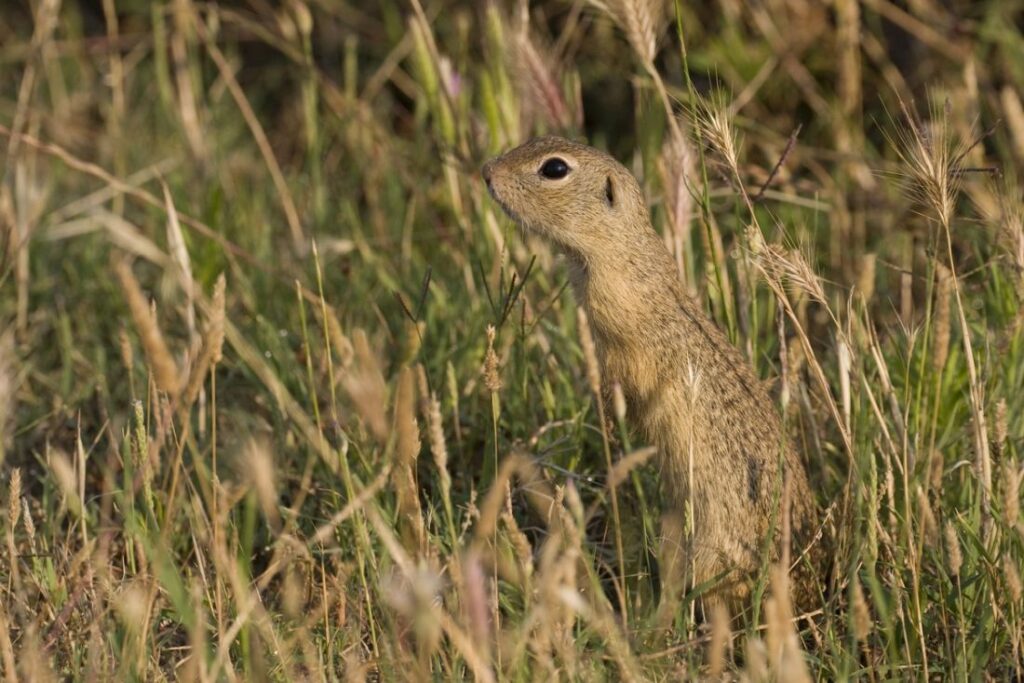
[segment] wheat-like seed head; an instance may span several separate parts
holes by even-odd
[[[936,102],[932,104],[930,121],[921,122],[906,103],[900,100],[900,104],[905,121],[905,128],[897,132],[894,145],[907,174],[910,190],[922,204],[930,208],[941,225],[949,226],[953,219],[956,197],[960,188],[960,175],[955,167],[967,147],[955,139],[949,121],[947,108],[940,108]]]
[[[645,66],[652,65],[657,52],[657,40],[664,26],[666,17],[666,3],[662,0],[591,0],[591,4],[604,10],[624,32],[631,47]]]
[[[514,31],[509,45],[508,62],[510,70],[516,76],[515,82],[521,92],[521,102],[527,106],[528,111],[541,118],[550,127],[556,130],[568,130],[573,124],[572,113],[563,95],[561,84],[561,77],[556,59],[543,48],[537,45],[524,25],[522,29]]]
[[[730,120],[726,103],[719,97],[710,97],[698,103],[693,113],[695,125],[701,136],[718,156],[735,181],[742,186],[742,178],[739,165],[739,140]]]

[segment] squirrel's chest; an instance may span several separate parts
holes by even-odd
[[[660,387],[667,380],[659,369],[663,365],[655,354],[632,343],[624,343],[620,340],[610,340],[599,334],[595,336],[606,385],[610,386],[616,383],[620,386],[629,403],[636,408],[645,411],[660,392]]]

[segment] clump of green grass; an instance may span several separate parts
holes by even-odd
[[[6,483],[0,580],[0,667],[6,680],[730,679],[765,680],[1021,677],[1023,527],[1020,512],[1023,373],[1024,218],[1018,180],[1024,155],[1022,40],[1005,3],[836,2],[833,9],[801,0],[707,5],[639,0],[518,5],[430,2],[243,4],[26,2],[0,15],[0,164],[0,475]],[[628,431],[625,402],[599,373],[587,332],[552,253],[515,232],[488,198],[476,169],[490,155],[543,131],[586,136],[627,163],[642,181],[681,277],[772,387],[814,482],[836,568],[814,613],[793,615],[785,567],[766,567],[747,612],[702,614],[699,588],[681,597],[668,633],[656,622],[659,491],[649,449]]]

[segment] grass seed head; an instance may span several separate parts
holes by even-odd
[[[866,600],[859,580],[854,578],[852,584],[852,599],[851,604],[853,616],[853,625],[855,636],[859,642],[863,643],[867,641],[873,626],[868,605]]]
[[[352,367],[343,375],[342,384],[352,401],[363,423],[373,437],[382,445],[387,442],[389,432],[385,410],[387,389],[378,358],[372,349],[365,331],[361,329],[356,329],[353,338],[354,361]]]
[[[719,677],[723,674],[726,663],[726,654],[732,638],[728,608],[723,603],[719,602],[712,607],[711,614],[711,638],[707,652],[708,668],[709,676],[713,678]]]
[[[1016,464],[1011,458],[1006,457],[1001,465],[1003,470],[1002,477],[1004,521],[1009,528],[1015,527],[1018,521],[1020,512],[1020,474]]]
[[[21,469],[16,467],[12,469],[9,481],[9,497],[8,520],[8,529],[12,533],[17,524],[20,514],[21,486]]]
[[[114,263],[114,270],[120,282],[145,353],[157,386],[160,390],[172,396],[176,395],[180,386],[180,376],[178,367],[170,353],[153,311],[146,299],[138,282],[126,261],[121,260]]]
[[[500,362],[497,354],[494,348],[494,344],[496,336],[496,328],[492,325],[488,325],[487,330],[487,347],[483,369],[484,384],[491,393],[497,393],[502,387],[502,381],[500,375]]]
[[[961,549],[955,528],[951,521],[947,520],[944,528],[944,532],[946,544],[947,558],[950,574],[954,576],[959,576],[963,561],[962,556]]]
[[[1004,579],[1006,587],[1013,602],[1019,605],[1021,601],[1024,590],[1019,572],[1018,563],[1009,553],[1003,555],[1002,562]]]
[[[588,383],[594,395],[599,397],[601,390],[601,377],[595,343],[591,331],[586,313],[582,307],[577,307],[577,320],[581,345],[586,365]]]

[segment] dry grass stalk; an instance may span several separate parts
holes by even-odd
[[[354,362],[348,372],[342,376],[342,384],[351,399],[363,423],[377,441],[382,444],[386,443],[388,436],[387,420],[384,409],[387,395],[387,388],[377,356],[373,352],[364,329],[356,329],[353,336]]]
[[[950,320],[950,298],[952,282],[951,274],[948,268],[943,264],[935,262],[936,275],[934,323],[934,345],[932,359],[932,366],[938,376],[945,367],[948,356],[951,329]]]
[[[877,253],[866,253],[859,261],[860,268],[857,279],[857,289],[861,296],[863,302],[870,302],[874,295],[877,269]]]
[[[745,666],[743,674],[739,679],[745,683],[766,683],[769,679],[768,659],[767,650],[764,641],[756,637],[748,637],[746,641],[745,654]]]
[[[933,121],[922,123],[902,100],[901,105],[908,130],[899,134],[898,144],[894,146],[909,176],[909,189],[922,204],[933,209],[940,225],[950,225],[954,214],[956,195],[959,189],[960,174],[951,172],[954,161],[964,151],[961,146],[954,145],[947,116],[938,110],[934,111]]]
[[[114,271],[120,282],[148,362],[153,372],[157,388],[171,396],[176,396],[180,388],[179,370],[169,351],[155,317],[129,265],[124,261],[117,261],[114,265]]]
[[[505,526],[509,541],[514,553],[517,562],[520,575],[520,581],[527,595],[531,593],[529,581],[534,572],[533,555],[533,549],[528,539],[518,526],[513,513],[510,488],[506,487],[506,504],[501,514],[501,520]]]
[[[588,384],[594,396],[598,398],[601,394],[601,382],[600,367],[597,355],[596,346],[590,328],[586,313],[582,307],[577,307],[577,322],[579,330],[580,340],[586,367]]]
[[[21,468],[12,468],[9,483],[9,495],[8,516],[5,536],[6,540],[11,578],[14,586],[20,585],[20,574],[18,556],[15,541],[15,530],[20,515],[21,481]]]
[[[825,307],[831,312],[821,280],[815,272],[802,252],[796,249],[785,250],[778,245],[766,242],[756,226],[750,226],[746,232],[747,241],[756,266],[769,278],[779,283],[786,282],[799,291]]]
[[[52,223],[39,238],[49,241],[61,241],[89,234],[98,228],[104,230],[107,236],[114,245],[128,253],[165,268],[169,262],[169,258],[158,245],[143,233],[139,227],[117,214],[102,208],[97,207],[88,212],[85,216],[57,224]]]
[[[333,515],[329,521],[321,525],[309,540],[309,547],[324,543],[333,535],[336,528],[343,522],[368,504],[385,486],[390,479],[391,467],[386,465],[378,475],[347,503],[343,509]]]
[[[652,64],[657,52],[657,41],[665,23],[666,13],[665,2],[661,0],[591,0],[592,4],[605,10],[624,31],[631,47],[645,65]]]
[[[627,414],[627,403],[620,382],[614,382],[612,386],[613,410],[617,421],[621,424],[625,421]]]
[[[1011,134],[1018,159],[1024,161],[1024,106],[1016,89],[1007,83],[1000,92],[1000,101],[1007,126]]]
[[[934,546],[937,540],[938,530],[936,519],[927,495],[919,485],[916,490],[918,506],[918,514],[920,527],[925,543],[930,546]]]
[[[63,502],[66,507],[76,518],[80,518],[83,512],[82,502],[78,494],[77,477],[74,467],[66,453],[59,451],[48,451],[48,460],[52,474],[63,496]]]
[[[413,370],[403,366],[399,376],[394,409],[394,428],[396,435],[395,465],[392,470],[392,484],[396,493],[396,502],[402,539],[405,549],[414,554],[422,553],[426,548],[426,540],[415,476],[416,461],[418,457],[421,445],[418,426],[415,416],[415,391]]]
[[[226,282],[223,273],[217,279],[207,314],[208,318],[202,341],[202,346],[199,354],[192,366],[183,396],[182,407],[186,409],[192,405],[198,396],[206,376],[210,369],[222,359],[224,336],[225,306],[225,294]]]
[[[580,565],[579,545],[575,543],[578,533],[577,527],[563,505],[565,487],[559,487],[556,492],[556,516],[562,520],[558,531],[552,531],[550,539],[540,550],[536,584],[537,588],[537,626],[530,643],[531,648],[546,670],[554,672],[556,667],[551,654],[557,655],[559,665],[571,674],[577,666],[572,627],[575,621],[575,614],[560,597],[562,590],[578,591],[578,580]]]
[[[217,67],[222,79],[245,121],[266,165],[281,203],[290,230],[294,248],[298,254],[304,253],[308,247],[304,229],[285,177],[264,129],[244,92],[235,77],[235,72],[202,23],[193,17],[191,25],[204,42],[208,53]]]
[[[727,608],[722,602],[716,602],[711,611],[711,639],[707,651],[708,673],[711,678],[721,677],[725,669],[727,651],[731,643],[732,636],[729,613]]]
[[[1003,576],[1006,587],[1012,600],[1015,604],[1020,605],[1024,592],[1017,562],[1008,554],[1004,554],[1002,559],[1003,569]]]
[[[174,0],[174,30],[171,35],[170,42],[177,88],[179,114],[190,150],[194,157],[203,161],[207,156],[201,122],[200,112],[194,88],[189,59],[194,32],[191,28],[193,19],[193,9],[191,0]]]
[[[1015,528],[1018,522],[1020,513],[1020,474],[1015,463],[1011,458],[1007,457],[1002,464],[1003,509],[1005,522],[1008,528]]]
[[[492,484],[480,508],[479,517],[474,530],[474,546],[481,547],[494,537],[501,508],[505,499],[506,490],[513,475],[519,476],[524,482],[524,489],[542,517],[550,524],[553,517],[557,517],[557,511],[550,506],[554,498],[554,491],[544,490],[543,478],[533,460],[521,453],[513,452],[503,459]]]
[[[8,523],[8,532],[12,533],[16,526],[20,516],[21,482],[21,469],[16,467],[11,470],[9,482]],[[10,556],[13,560],[14,555]]]
[[[18,668],[22,674],[22,680],[29,681],[33,683],[56,683],[60,680],[53,670],[46,654],[48,650],[41,641],[35,625],[30,625],[20,642]]]
[[[355,354],[354,348],[350,339],[345,335],[340,323],[335,312],[330,307],[322,306],[319,310],[323,311],[329,342],[338,355],[340,362],[340,368],[344,370],[350,367],[353,361]]]
[[[276,532],[281,529],[281,520],[278,508],[278,490],[272,453],[269,446],[265,441],[252,439],[244,446],[242,462],[245,474],[249,484],[256,493],[257,500],[264,515],[272,529]]]
[[[36,554],[36,528],[33,520],[31,508],[27,497],[22,497],[21,502],[21,512],[23,516],[23,522],[31,553]]]
[[[134,353],[130,338],[125,327],[121,327],[118,332],[118,339],[120,355],[124,367],[130,374],[134,367]]]
[[[1017,281],[1016,286],[1018,295],[1024,298],[1024,199],[1019,188],[1013,186],[1012,178],[1000,196],[1001,204],[1001,213],[1000,220],[1001,226],[1000,237],[1004,247],[1017,271]],[[1021,319],[1018,315],[1018,324]]]
[[[959,576],[963,561],[961,549],[955,528],[951,521],[947,520],[944,528],[944,532],[947,556],[948,567],[951,575],[955,576]]]
[[[10,625],[7,615],[5,606],[0,602],[0,660],[2,658],[5,683],[18,683],[17,667],[14,652],[10,631]]]
[[[912,182],[911,190],[924,205],[931,208],[945,238],[946,253],[958,315],[968,373],[974,432],[975,470],[981,488],[982,526],[981,536],[986,543],[989,539],[992,518],[991,509],[991,496],[992,486],[991,459],[985,412],[984,385],[979,376],[959,281],[955,266],[952,226],[961,176],[960,169],[956,167],[966,150],[963,144],[955,144],[949,126],[948,117],[945,112],[935,110],[933,119],[927,127],[919,123],[905,104],[900,101],[911,132],[902,135],[897,151],[908,171]]]
[[[701,101],[694,112],[694,122],[702,139],[706,141],[719,156],[732,177],[737,182],[745,202],[750,206],[750,200],[743,184],[740,168],[737,137],[730,120],[728,110],[725,104],[710,99]]]
[[[945,464],[942,452],[936,449],[931,452],[929,460],[929,475],[928,482],[930,491],[934,492],[937,497],[941,497]]]
[[[8,245],[11,253],[15,255],[16,313],[16,326],[20,335],[27,330],[28,318],[29,288],[31,278],[29,252],[31,225],[30,190],[26,182],[24,161],[18,156],[23,131],[29,127],[34,110],[32,99],[36,89],[37,58],[30,58],[26,62],[21,78],[11,126],[11,132],[6,151],[6,166],[15,168],[14,195],[12,199],[6,170],[3,186],[0,190],[0,207],[7,216],[5,222],[10,222],[12,244]],[[45,0],[38,4],[34,17],[34,27],[31,43],[32,52],[38,54],[44,46],[50,43],[59,18],[61,0]],[[17,210],[12,209],[17,203]]]
[[[0,463],[3,462],[5,452],[12,440],[11,432],[16,408],[16,386],[14,348],[14,339],[10,333],[0,334]]]
[[[855,636],[859,642],[866,643],[871,634],[873,627],[873,622],[871,618],[870,611],[859,580],[854,579],[852,583],[852,594],[851,605],[853,617],[853,628]]]
[[[625,482],[630,472],[637,468],[642,466],[658,453],[656,447],[645,447],[632,452],[615,462],[610,472],[609,480],[608,484],[609,488],[616,488]]]
[[[685,136],[670,133],[666,138],[658,158],[658,169],[665,197],[665,204],[671,230],[666,231],[665,238],[670,251],[675,257],[677,268],[681,277],[687,276],[684,266],[686,249],[690,248],[692,217],[694,210],[694,200],[691,187],[696,168],[696,155]]]
[[[1003,454],[1007,445],[1008,431],[1008,406],[1005,399],[999,399],[996,405],[994,420],[994,440],[997,450],[997,454]]]
[[[568,130],[576,123],[572,112],[562,93],[559,70],[554,56],[536,45],[528,31],[529,25],[524,21],[520,27],[513,32],[507,57],[507,63],[510,70],[514,75],[514,81],[521,91],[521,102],[529,107],[531,113],[544,121],[547,126],[555,130]]]
[[[483,655],[483,659],[488,660],[491,643],[490,635],[493,631],[490,618],[491,612],[488,597],[490,592],[487,585],[488,579],[478,552],[471,550],[464,559],[462,571],[464,582],[463,604],[471,632],[478,635],[477,646]]]
[[[186,324],[189,335],[190,345],[193,352],[198,345],[195,308],[195,300],[194,283],[191,262],[185,242],[177,212],[166,184],[161,182],[167,215],[167,238],[173,263],[177,266],[176,273],[180,285],[185,294],[186,304]]]
[[[496,336],[496,328],[492,325],[488,325],[486,333],[487,337],[487,348],[484,361],[483,372],[484,383],[487,389],[492,393],[496,393],[501,390],[502,384],[500,373],[500,362],[497,354],[494,348],[494,344]]]
[[[778,681],[808,682],[812,680],[803,657],[799,639],[794,623],[789,593],[789,580],[785,565],[781,564],[773,569],[772,578],[772,594],[766,602],[768,661]]]
[[[448,451],[444,433],[444,426],[441,411],[441,405],[436,393],[431,393],[426,408],[426,417],[430,449],[438,474],[442,495],[446,501],[450,499],[451,478],[448,468]]]
[[[19,137],[20,141],[44,153],[60,160],[70,168],[96,178],[106,184],[111,192],[122,193],[150,206],[164,210],[164,202],[158,197],[115,176],[96,164],[82,160],[60,146],[45,142],[31,135],[25,134]],[[179,212],[179,220],[234,255],[259,268],[266,269],[265,265],[251,254],[227,239],[219,232],[203,222]],[[14,137],[13,131],[0,123],[0,135]],[[3,188],[0,188],[0,211],[3,211]]]

